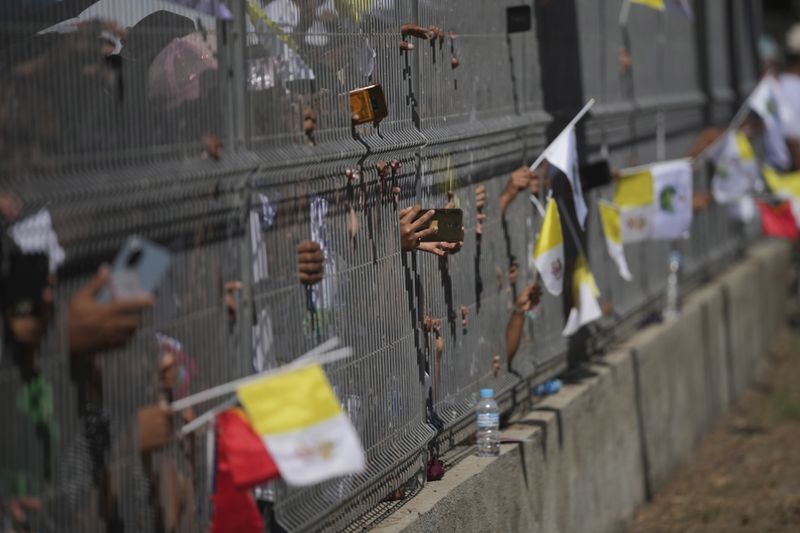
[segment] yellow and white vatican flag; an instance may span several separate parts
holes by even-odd
[[[631,281],[633,278],[628,266],[624,251],[622,239],[620,209],[612,203],[602,200],[598,204],[599,213],[609,255],[616,265],[619,273],[622,278],[627,281]]]
[[[563,331],[563,336],[571,336],[583,326],[597,320],[602,317],[602,310],[598,300],[600,292],[584,257],[580,255],[576,262],[572,285],[573,295],[573,306],[568,317],[567,322]]]
[[[736,202],[751,191],[758,179],[759,173],[759,165],[747,136],[742,131],[729,131],[720,146],[710,157],[716,167],[711,184],[712,193],[716,202],[726,204]]]
[[[564,264],[564,249],[561,223],[557,205],[554,199],[550,198],[547,203],[545,217],[534,249],[533,256],[534,263],[541,276],[544,285],[548,292],[554,296],[561,295],[563,288]]]
[[[361,472],[365,466],[365,455],[358,435],[349,418],[342,408],[321,366],[315,364],[298,369],[265,376],[240,386],[236,390],[238,398],[245,410],[248,418],[256,432],[263,440],[281,475],[289,485],[300,486],[315,484],[334,477]]]
[[[649,239],[660,240],[672,240],[685,237],[691,225],[692,215],[692,179],[693,173],[690,159],[680,159],[651,165],[634,170],[623,171],[615,194],[615,203],[621,210],[622,239],[623,243],[638,242]]]
[[[652,226],[654,214],[654,206],[653,177],[648,167],[643,169],[623,171],[617,183],[614,199],[614,203],[620,210],[620,222],[621,242],[626,243],[635,243],[649,239],[652,233]]]

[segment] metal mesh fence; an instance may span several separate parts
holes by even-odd
[[[429,447],[440,453],[472,431],[469,422],[479,387],[492,386],[504,402],[515,388],[533,385],[565,367],[562,301],[545,295],[511,368],[493,375],[493,356],[505,357],[505,329],[517,291],[534,280],[531,242],[541,221],[523,193],[502,216],[496,202],[512,170],[531,160],[546,144],[535,31],[506,35],[504,8],[516,2],[359,0],[314,2],[239,0],[229,2],[234,20],[226,22],[168,1],[142,0],[135,2],[57,2],[42,10],[13,12],[2,21],[2,68],[0,72],[0,190],[19,196],[26,216],[46,207],[68,259],[58,273],[53,324],[34,358],[37,378],[33,383],[8,352],[0,360],[0,419],[7,432],[0,441],[0,498],[29,493],[42,499],[42,511],[31,518],[34,531],[200,531],[208,526],[212,477],[207,464],[208,442],[204,432],[174,442],[146,458],[137,449],[137,409],[160,400],[158,333],[179,341],[180,376],[173,399],[283,363],[336,334],[356,355],[325,370],[361,438],[369,461],[365,473],[293,490],[278,482],[264,488],[281,526],[292,531],[346,529],[404,484],[409,494],[422,483]],[[142,235],[170,249],[172,261],[153,306],[128,344],[101,354],[78,373],[69,356],[67,328],[70,300],[131,235]],[[589,194],[588,252],[600,288],[622,319],[658,299],[665,289],[668,243],[632,245],[626,251],[635,281],[623,283],[607,255],[594,205],[611,190],[599,189]],[[462,251],[447,259],[399,250],[398,211],[403,206],[444,207],[451,200],[464,211],[466,237]],[[743,241],[720,207],[696,216],[690,241],[682,243],[689,273],[695,275],[729,259]],[[352,126],[347,91],[375,83],[383,84],[390,116],[379,125]],[[312,288],[298,281],[295,246],[306,238],[318,242],[325,253],[325,278]],[[604,129],[603,139],[649,148],[638,139],[624,139],[628,120],[600,112],[586,130]],[[443,41],[412,40],[414,51],[401,51],[399,25],[412,22],[442,28]],[[489,193],[482,237],[476,234],[475,186],[483,184]],[[434,335],[422,328],[425,316],[441,320],[444,351],[437,357]],[[226,283],[241,281],[234,316],[226,306]],[[399,172],[384,180],[377,171],[378,161],[399,161]],[[520,280],[511,285],[508,270],[516,262]],[[604,56],[612,55],[617,45],[602,39]],[[310,111],[317,121],[312,133],[304,125]],[[30,408],[34,392],[41,409]]]

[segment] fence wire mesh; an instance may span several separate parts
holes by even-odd
[[[516,1],[346,1],[232,0],[230,22],[191,8],[215,2],[139,0],[135,2],[66,0],[38,9],[5,10],[0,26],[0,193],[13,192],[27,216],[47,208],[67,260],[58,271],[52,325],[32,358],[22,361],[7,349],[0,360],[0,420],[7,431],[0,441],[0,499],[34,493],[43,507],[29,519],[34,531],[200,531],[209,526],[211,478],[208,435],[201,431],[145,456],[138,452],[137,412],[165,398],[158,377],[164,335],[172,339],[180,377],[167,396],[177,399],[248,374],[281,365],[334,335],[353,348],[355,356],[325,369],[361,439],[368,458],[367,471],[300,490],[274,482],[257,492],[272,504],[278,524],[290,531],[353,529],[396,504],[386,498],[403,486],[407,497],[422,484],[430,448],[440,454],[472,432],[471,415],[479,388],[492,386],[504,403],[516,388],[528,388],[565,367],[562,300],[545,295],[512,366],[493,372],[494,355],[505,360],[505,329],[517,292],[536,278],[531,260],[533,236],[542,221],[523,193],[503,215],[496,203],[512,170],[532,160],[546,144],[536,31],[507,35],[505,9]],[[145,237],[169,249],[172,263],[157,291],[157,300],[128,344],[78,363],[71,357],[68,335],[72,299],[90,283],[102,261],[110,261],[131,234]],[[607,255],[596,212],[596,200],[612,196],[609,188],[591,191],[587,244],[592,270],[616,314],[601,321],[606,329],[663,296],[670,244],[654,242],[626,248],[634,282],[623,283]],[[450,202],[464,211],[465,239],[461,252],[447,259],[400,251],[397,211],[404,206],[443,207]],[[696,216],[690,240],[680,243],[693,277],[726,261],[754,236],[752,228],[733,228],[723,208],[715,206]],[[600,144],[624,144],[644,158],[653,148],[628,131],[634,104],[614,95],[585,128],[593,156]],[[389,116],[378,125],[352,126],[347,92],[376,83],[383,85]],[[675,151],[687,125],[696,125],[698,82],[693,75],[663,89],[642,78],[648,97],[680,92],[690,116],[672,125]],[[325,278],[311,288],[298,281],[295,246],[302,240],[315,240],[324,252]],[[415,50],[401,51],[401,23],[440,28],[443,40],[407,39]],[[485,185],[488,199],[482,235],[477,234],[475,187]],[[437,354],[435,334],[423,328],[425,317],[441,320],[444,349]],[[596,40],[602,57],[617,57],[615,35]],[[684,55],[691,42],[681,27],[674,51]],[[582,24],[591,24],[597,6],[580,6]],[[603,69],[602,87],[616,86],[614,69]],[[400,166],[387,178],[377,164],[396,160]],[[652,125],[653,106],[642,106],[640,121]],[[513,264],[520,270],[516,284],[508,278]],[[702,169],[695,180],[699,191],[706,187]],[[619,5],[602,1],[606,15]]]

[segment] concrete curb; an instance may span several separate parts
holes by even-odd
[[[535,409],[504,432],[529,440],[523,444],[503,445],[500,457],[488,459],[470,455],[449,470],[442,481],[427,484],[420,493],[373,529],[382,532],[622,532],[628,525],[636,506],[652,496],[691,452],[699,440],[745,390],[761,364],[768,345],[781,326],[785,308],[790,249],[785,243],[769,242],[753,248],[748,257],[687,298],[682,315],[674,321],[648,327],[605,356],[604,364],[595,368],[597,375],[578,385],[565,386],[562,392],[537,405]]]

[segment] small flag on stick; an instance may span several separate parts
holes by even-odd
[[[758,164],[751,145],[745,134],[740,131],[731,131],[725,134],[725,138],[717,152],[711,155],[715,168],[714,175],[711,182],[714,199],[719,203],[730,203],[735,202],[751,191],[758,178]]]
[[[557,205],[554,199],[550,198],[547,203],[545,215],[542,225],[534,250],[533,257],[535,265],[541,276],[543,284],[550,294],[557,296],[561,294],[563,289],[564,263],[564,250],[562,229]]]
[[[358,434],[342,408],[321,366],[316,364],[294,370],[267,376],[243,385],[237,389],[237,395],[255,431],[262,438],[282,477],[288,484],[298,486],[315,484],[334,477],[361,472],[365,465],[365,457]]]
[[[532,172],[546,159],[552,165],[565,174],[571,186],[576,215],[581,228],[584,228],[588,211],[583,194],[579,171],[575,128],[578,123],[589,111],[595,103],[595,99],[590,99],[556,138],[530,167]]]
[[[615,194],[615,204],[621,208],[622,241],[626,243],[637,242],[650,239],[661,240],[672,240],[683,237],[690,228],[692,217],[692,170],[691,163],[687,158],[647,166],[623,172]]]

